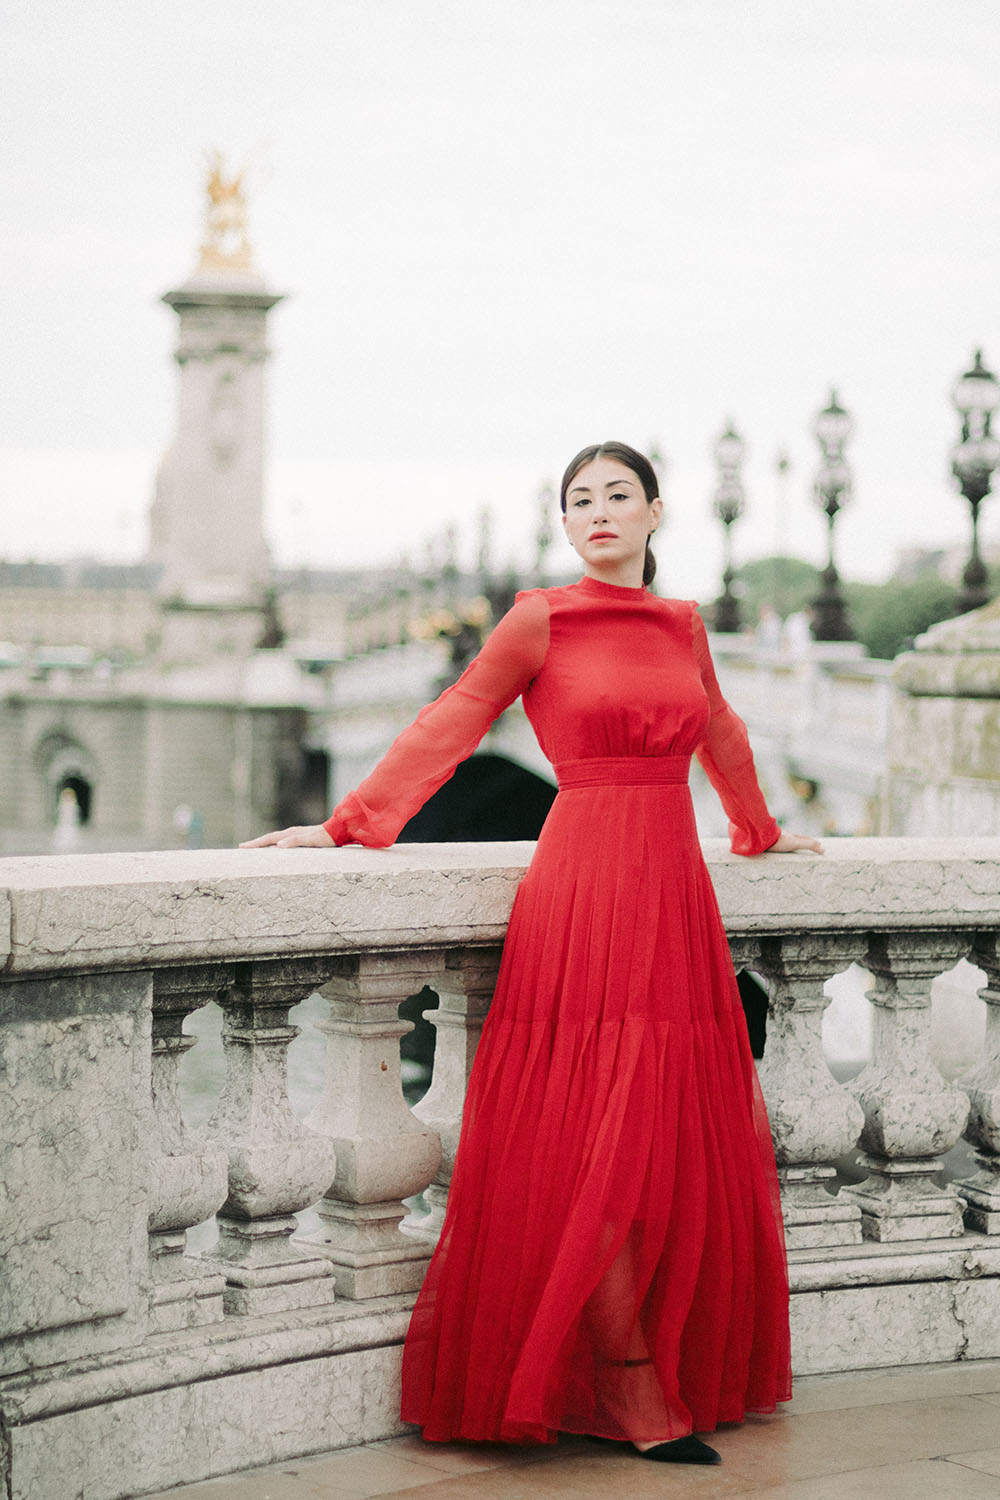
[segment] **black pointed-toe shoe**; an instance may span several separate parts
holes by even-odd
[[[676,1440],[664,1442],[644,1450],[636,1450],[641,1458],[657,1462],[711,1465],[721,1463],[721,1455],[715,1450],[690,1433]]]

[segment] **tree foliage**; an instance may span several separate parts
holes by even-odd
[[[890,659],[912,646],[915,637],[931,625],[954,614],[956,589],[935,574],[930,573],[911,580],[890,579],[883,583],[844,582],[842,588],[856,636],[873,657]],[[782,618],[813,603],[820,589],[820,572],[815,566],[795,557],[776,556],[757,559],[742,566],[737,576],[744,618],[751,627],[758,618],[761,605],[770,604]]]
[[[807,606],[815,596],[819,587],[819,572],[813,565],[795,557],[777,555],[754,560],[743,565],[736,574],[744,620],[749,624],[756,622],[762,604],[770,604],[782,618]]]
[[[930,575],[907,581],[891,579],[881,584],[853,583],[845,586],[845,596],[856,635],[873,657],[889,659],[912,647],[915,638],[933,624],[954,614],[956,593],[953,586],[936,576]]]

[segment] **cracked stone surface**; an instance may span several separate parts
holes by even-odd
[[[899,657],[894,668],[887,747],[884,828],[894,834],[1000,834],[1000,601],[995,600],[982,609],[936,625],[918,639],[916,649]]]
[[[330,1447],[347,1446],[406,1430],[398,1418],[399,1344],[365,1349],[294,1365],[263,1368],[140,1395],[126,1402],[67,1412],[49,1420],[18,1428],[10,1435],[13,1452],[11,1500],[98,1500],[121,1500],[186,1479],[203,1478]]]
[[[0,949],[11,948],[0,988],[3,1073],[0,1083],[0,1130],[8,1148],[0,1200],[0,1245],[9,1267],[0,1303],[0,1421],[9,1494],[23,1500],[110,1500],[258,1463],[392,1434],[397,1430],[399,1348],[408,1307],[406,1297],[357,1300],[346,1323],[342,1300],[320,1313],[300,1307],[157,1332],[147,1322],[151,1287],[145,1226],[150,1202],[182,1197],[180,1181],[158,1184],[150,1098],[151,971],[158,968],[368,952],[437,951],[500,943],[530,844],[404,846],[393,850],[230,850],[0,861]],[[728,930],[747,952],[787,943],[802,958],[831,942],[841,958],[869,933],[892,933],[908,952],[907,934],[937,928],[955,937],[955,951],[1000,927],[1000,838],[829,841],[827,856],[736,858],[717,840],[705,847]],[[806,1243],[793,1256],[793,1348],[797,1373],[1000,1356],[1000,1236],[964,1234],[954,1239],[842,1246]],[[283,1083],[269,1077],[245,1116],[266,1153],[283,1137],[273,1121],[285,1108]],[[275,1174],[276,1191],[309,1194],[287,1158]],[[921,1038],[900,1076],[927,1078]],[[809,1152],[835,1144],[840,1127],[824,1121]],[[800,1073],[810,1058],[806,1044],[790,1052]],[[359,1082],[356,1115],[375,1097]],[[821,975],[813,975],[816,1017],[821,1013]],[[467,1062],[464,1042],[453,1059],[460,1076]],[[883,1047],[899,1053],[899,1026]],[[917,1088],[912,1109],[927,1113]]]
[[[5,892],[11,908],[8,974],[151,966],[200,961],[345,952],[367,947],[433,947],[501,941],[515,893],[533,848],[529,843],[405,845],[388,850],[230,850],[0,859],[0,900]],[[971,927],[1000,919],[1000,837],[988,838],[827,841],[827,855],[765,856],[748,860],[730,854],[722,840],[706,840],[704,847],[724,918],[731,933],[941,924]]]
[[[965,1356],[966,1335],[956,1312],[955,1283],[946,1282],[902,1282],[895,1284],[833,1289],[797,1295],[792,1300],[791,1314],[793,1369],[799,1375],[847,1369],[869,1369],[899,1364],[948,1362]],[[997,1302],[995,1279],[988,1300],[995,1306]],[[971,1284],[963,1283],[958,1288],[964,1294]]]
[[[3,987],[0,1015],[0,1138],[5,1144],[0,1203],[0,1371],[128,1341],[123,1325],[133,1316],[146,1255],[144,1154],[149,1088],[149,976],[113,975],[104,977],[70,976],[49,982],[29,981]]]

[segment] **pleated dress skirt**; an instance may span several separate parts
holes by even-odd
[[[557,766],[559,790],[513,908],[497,988],[472,1073],[443,1232],[414,1313],[404,1352],[402,1414],[432,1439],[552,1442],[560,1431],[653,1442],[771,1411],[790,1395],[787,1273],[773,1151],[724,929],[699,844],[687,780],[689,756],[593,758]]]

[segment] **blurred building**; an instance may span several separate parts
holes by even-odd
[[[206,234],[194,273],[162,299],[178,315],[176,433],[156,479],[149,558],[136,565],[0,563],[0,852],[230,846],[270,827],[317,822],[370,768],[425,702],[458,676],[513,597],[517,581],[491,569],[485,533],[476,573],[459,570],[452,545],[420,575],[408,570],[273,570],[262,531],[268,315],[281,299],[255,269],[246,238],[242,189],[217,166],[210,182]],[[858,646],[811,648],[807,659],[752,656],[753,644],[732,636],[718,640],[719,675],[751,729],[766,793],[781,818],[825,833],[986,831],[1000,826],[996,638],[971,616],[932,631],[919,654],[902,658],[892,684],[890,663],[861,661]],[[518,703],[504,714],[475,755],[403,831],[403,839],[534,838],[554,794],[554,779]],[[693,787],[703,834],[725,832],[718,804],[696,774]],[[525,584],[541,582],[549,518],[539,528],[537,571]],[[944,559],[915,554],[902,562],[917,574]]]
[[[923,546],[914,546],[901,549],[898,554],[893,577],[899,581],[910,582],[932,575],[957,586],[961,581],[963,570],[968,562],[968,546],[955,545],[945,548],[931,548]],[[991,571],[1000,571],[1000,543],[982,543],[981,548],[983,560]]]
[[[192,275],[162,298],[176,314],[178,389],[174,438],[160,465],[151,508],[149,557],[131,567],[93,562],[0,564],[0,848],[5,853],[228,845],[271,827],[323,819],[344,782],[364,773],[402,725],[476,653],[492,613],[479,597],[485,580],[496,614],[514,597],[512,580],[465,576],[446,555],[436,576],[418,577],[404,570],[275,570],[270,565],[263,532],[265,393],[269,314],[282,298],[256,270],[248,241],[242,184],[214,161],[208,184],[205,234]],[[427,812],[415,837],[470,837],[468,807],[484,798],[469,786],[461,807]],[[492,803],[512,809],[511,787],[521,776],[541,785],[535,771],[518,767],[516,749],[509,771],[492,770]],[[513,812],[496,827],[520,829]],[[553,791],[544,787],[536,795],[546,807]],[[521,833],[536,833],[541,816]]]
[[[93,657],[116,656],[139,660],[152,650],[159,628],[156,587],[159,570],[148,564],[117,565],[91,561],[61,563],[9,562],[0,560],[0,643],[14,647],[23,656],[37,654],[44,658],[46,648],[79,648]]]
[[[322,816],[327,796],[327,756],[309,743],[309,713],[325,700],[321,677],[282,648],[289,625],[331,657],[343,648],[353,579],[347,574],[271,576],[263,535],[264,368],[267,360],[267,316],[279,298],[255,269],[247,240],[242,187],[215,162],[210,180],[205,236],[193,274],[163,297],[178,315],[176,435],[159,471],[151,515],[151,549],[147,562],[135,566],[6,564],[0,571],[0,827],[7,852],[36,848],[141,848],[233,842],[275,822]]]

